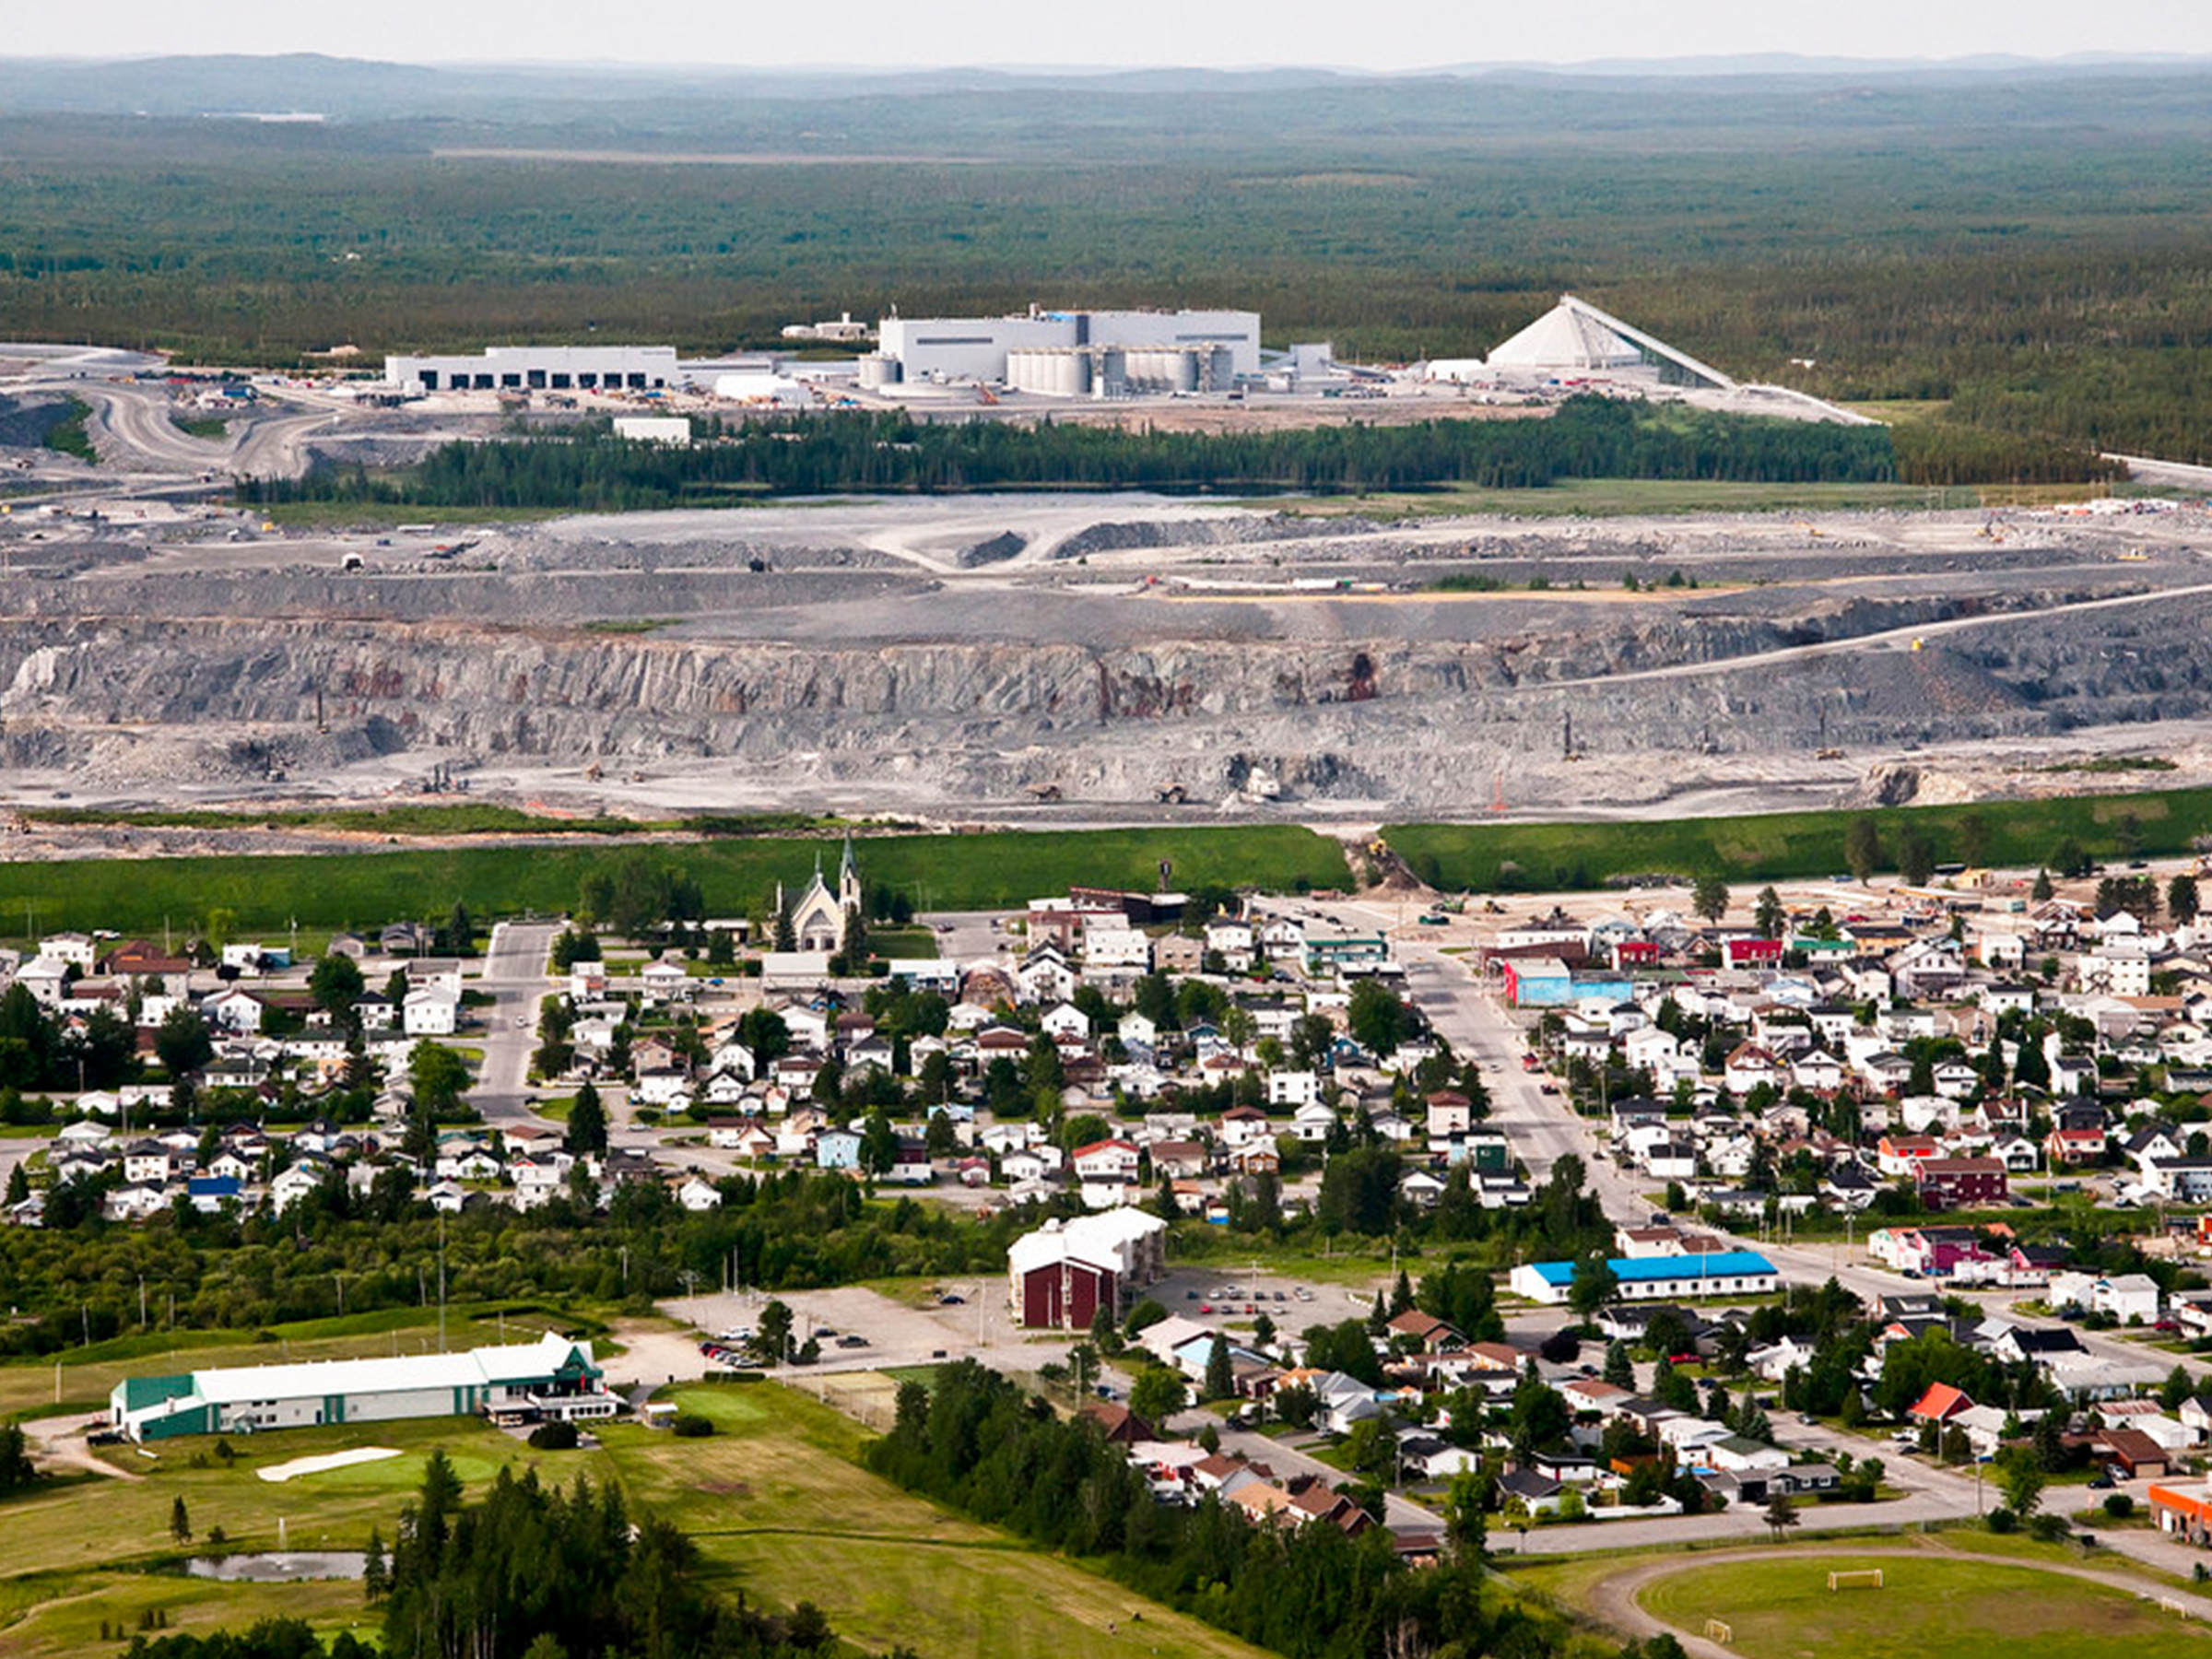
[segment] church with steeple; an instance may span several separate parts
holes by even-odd
[[[790,912],[794,947],[801,951],[836,954],[843,948],[850,916],[859,912],[864,898],[852,837],[848,831],[845,840],[834,893],[825,879],[818,853],[812,878]]]

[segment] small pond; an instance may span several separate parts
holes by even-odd
[[[365,1557],[361,1551],[286,1551],[194,1557],[185,1563],[184,1570],[189,1576],[228,1582],[258,1583],[359,1579],[364,1573]]]

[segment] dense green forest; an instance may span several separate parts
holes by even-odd
[[[558,506],[606,512],[737,500],[749,494],[948,491],[986,488],[1406,489],[1452,482],[1490,488],[1540,488],[1564,477],[1868,482],[1893,477],[1889,434],[1885,429],[1669,411],[1585,396],[1570,399],[1551,418],[1498,421],[1438,421],[1391,427],[1347,426],[1210,435],[1138,431],[1085,425],[917,422],[904,414],[807,416],[737,427],[715,440],[686,448],[623,441],[596,430],[569,438],[445,445],[417,466],[375,476],[360,469],[241,482],[241,496],[265,505],[305,500],[387,502],[413,506]],[[2079,477],[2094,461],[2085,453],[2071,459]]]
[[[1006,80],[576,86],[559,94],[351,65],[302,83],[200,91],[190,74],[0,76],[0,335],[168,347],[195,359],[286,364],[345,341],[369,353],[536,338],[668,339],[691,351],[772,344],[782,323],[825,315],[998,310],[1030,303],[1245,303],[1263,312],[1270,342],[1332,337],[1346,357],[1377,359],[1481,353],[1571,288],[1747,379],[1786,382],[1831,398],[1929,400],[1947,406],[1918,445],[1971,449],[1957,430],[2212,460],[2212,285],[2202,254],[2212,216],[2212,102],[2204,71],[1358,80],[1132,76],[1084,89]],[[295,107],[310,98],[346,115],[322,127],[206,122],[194,108]]]
[[[595,1217],[564,1198],[525,1217],[502,1207],[439,1223],[410,1196],[402,1174],[355,1198],[339,1179],[279,1218],[238,1220],[179,1212],[142,1227],[110,1226],[92,1217],[65,1227],[0,1229],[0,1275],[18,1315],[0,1331],[0,1356],[34,1355],[135,1332],[143,1308],[157,1309],[179,1329],[237,1329],[419,1306],[429,1292],[420,1268],[438,1260],[442,1230],[447,1293],[455,1303],[546,1298],[569,1306],[681,1294],[688,1277],[712,1285],[733,1270],[742,1283],[771,1288],[821,1286],[897,1275],[999,1272],[1009,1239],[1036,1219],[971,1222],[912,1201],[874,1205],[843,1175],[802,1171],[724,1181],[724,1207],[690,1216],[649,1182],[622,1188],[608,1214]]]

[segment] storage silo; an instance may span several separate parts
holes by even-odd
[[[862,388],[877,389],[900,383],[902,377],[902,364],[898,358],[880,353],[863,355],[858,360],[857,382]]]
[[[1033,347],[1010,350],[1007,357],[1006,383],[1015,390],[1044,395],[1073,397],[1086,396],[1091,389],[1091,365],[1088,354],[1078,349]]]
[[[1130,347],[1126,352],[1126,375],[1131,391],[1144,394],[1158,394],[1197,390],[1199,372],[1197,355],[1188,348],[1170,347]]]

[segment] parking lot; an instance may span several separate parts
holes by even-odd
[[[937,1289],[957,1301],[912,1301],[857,1286],[771,1294],[752,1291],[676,1300],[663,1305],[674,1315],[689,1320],[707,1337],[758,1327],[761,1311],[771,1300],[780,1300],[794,1312],[794,1338],[802,1344],[811,1336],[820,1344],[819,1370],[879,1369],[973,1356],[999,1369],[1027,1371],[1053,1357],[1050,1347],[1014,1328],[1006,1311],[1003,1280],[994,1277],[947,1280]]]
[[[1371,1308],[1374,1288],[1350,1288],[1265,1271],[1258,1273],[1217,1264],[1174,1267],[1145,1293],[1174,1312],[1195,1318],[1217,1318],[1233,1322],[1253,1318],[1264,1310],[1277,1327],[1298,1332],[1313,1324],[1336,1324],[1347,1318],[1363,1316]]]

